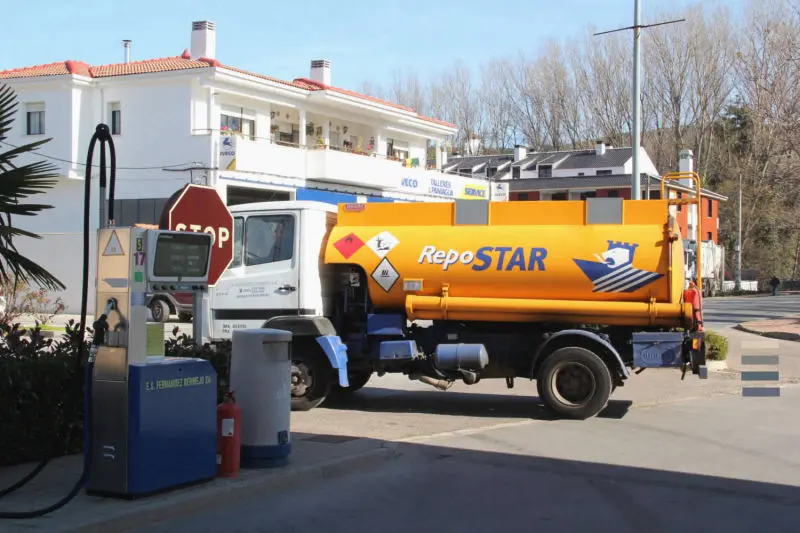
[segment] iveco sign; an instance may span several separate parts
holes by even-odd
[[[404,188],[417,189],[419,186],[418,180],[411,178],[403,178],[401,182],[401,186]]]

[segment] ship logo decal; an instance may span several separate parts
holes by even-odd
[[[594,254],[597,261],[574,259],[575,263],[592,282],[594,287],[592,292],[617,293],[632,293],[663,277],[661,273],[638,269],[633,267],[633,262],[636,249],[639,245],[623,242],[608,240],[608,249],[601,254]]]

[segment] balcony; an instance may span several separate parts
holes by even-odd
[[[250,139],[238,135],[226,136],[220,138],[220,155],[219,168],[234,171],[258,173],[280,178],[301,179],[316,182],[324,182],[355,186],[371,186],[379,189],[425,193],[431,188],[431,179],[440,180],[442,173],[419,166],[413,166],[414,162],[397,160],[362,151],[346,150],[319,145],[301,146],[283,141],[276,142],[272,139]]]

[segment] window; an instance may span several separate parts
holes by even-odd
[[[463,168],[459,169],[459,174],[466,175],[471,175],[472,173],[472,168],[470,167],[468,168]]]
[[[556,193],[552,194],[551,199],[552,200],[567,200],[567,194],[566,192],[562,192],[560,193]]]
[[[596,170],[596,175],[611,175],[613,171],[609,170],[598,170],[597,172]]]
[[[45,134],[45,108],[43,103],[27,104],[27,114],[26,131],[27,135],[41,135]]]
[[[607,193],[607,197],[612,197],[614,198],[619,197],[619,191],[615,189],[611,190],[608,190]]]
[[[242,217],[234,217],[233,238],[233,258],[231,263],[228,268],[234,268],[242,266],[243,244],[243,229],[244,221]]]
[[[116,199],[114,202],[114,212],[113,214],[116,226],[131,226],[138,223],[145,224],[159,224],[162,213],[168,199],[158,198],[143,199]]]
[[[519,193],[517,199],[521,201],[528,201],[529,199],[529,194],[527,193]]]
[[[650,199],[652,200],[656,200],[661,199],[660,191],[650,191],[649,196]]]
[[[581,200],[585,200],[588,198],[595,198],[596,196],[596,191],[591,191],[587,192],[584,192],[580,194],[580,198]]]
[[[516,166],[512,168],[512,179],[520,179],[521,175],[521,167],[517,166]]]
[[[487,178],[491,178],[492,177],[497,173],[497,168],[495,167],[491,167],[493,168],[487,168]]]
[[[713,216],[713,206],[712,201],[713,200],[709,199],[707,201],[707,208],[708,206],[707,212],[707,216],[710,218],[714,217]]]
[[[220,132],[232,132],[241,134],[251,139],[255,139],[255,120],[252,113],[247,111],[243,108],[225,105],[223,105],[221,110],[220,119]]]
[[[552,165],[540,165],[538,169],[538,177],[541,178],[547,178],[552,177]]]
[[[293,255],[294,233],[294,218],[290,215],[271,215],[269,216],[258,216],[248,217],[245,224],[245,264],[249,266],[266,264],[278,261],[290,260]]]
[[[109,103],[109,113],[111,125],[111,135],[121,135],[121,107],[119,102]]]
[[[707,240],[711,241],[712,240],[713,240],[712,236],[712,232],[708,232],[707,235]]]

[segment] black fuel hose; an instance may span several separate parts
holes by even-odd
[[[113,140],[107,124],[99,124],[92,137],[88,149],[85,176],[84,207],[82,293],[79,347],[76,357],[76,368],[79,370],[82,362],[86,356],[85,333],[88,293],[90,250],[90,225],[91,173],[95,144],[101,141],[100,190],[104,192],[106,184],[106,172],[105,149],[108,142],[111,156],[111,166],[108,205],[108,218],[113,220],[113,211],[116,171],[116,158]],[[91,468],[92,400],[92,374],[93,362],[88,359],[84,375],[84,421],[85,435],[84,450],[85,460],[80,478],[70,492],[59,501],[45,508],[32,511],[18,512],[0,512],[0,519],[29,519],[43,516],[61,508],[75,498],[85,484]],[[46,459],[26,477],[3,491],[3,496],[19,489],[39,474],[50,459]],[[106,199],[101,197],[97,200],[101,203]],[[81,375],[78,370],[76,376]]]

